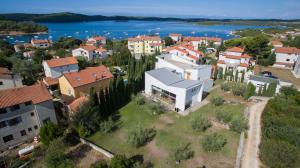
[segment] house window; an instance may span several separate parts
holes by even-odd
[[[290,59],[286,59],[286,61],[290,61]]]
[[[8,112],[7,111],[6,108],[1,108],[0,110],[0,114],[4,114]]]
[[[0,85],[3,85],[3,81],[0,81]]]
[[[10,120],[8,120],[8,125],[10,126],[14,126],[22,122],[22,118],[21,117],[18,117],[14,118]]]
[[[32,104],[32,103],[33,102],[29,101],[24,103],[26,105],[24,106],[28,106]]]
[[[28,127],[28,131],[31,132],[32,130],[31,126],[29,129]]]
[[[0,124],[0,128],[3,128],[7,126],[7,122],[5,121],[1,121]]]
[[[34,129],[38,129],[38,126],[36,125],[35,124]]]
[[[20,132],[21,136],[23,136],[27,135],[25,130],[21,130]]]
[[[21,108],[20,107],[19,105],[13,105],[15,106],[11,106],[10,109],[11,111],[15,111]]]
[[[3,140],[5,143],[10,141],[13,140],[13,135],[11,133],[10,135],[3,137]]]
[[[31,112],[30,115],[33,116],[34,116],[34,112]]]

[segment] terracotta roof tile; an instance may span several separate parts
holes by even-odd
[[[45,77],[44,79],[43,77],[43,82],[48,86],[58,85],[59,83],[59,82],[58,78]]]
[[[36,39],[31,40],[32,43],[50,43],[50,41],[48,40]]]
[[[146,40],[153,41],[161,41],[161,38],[158,36],[147,36],[143,35],[145,36],[139,36],[132,38],[128,38],[128,41],[142,41]]]
[[[244,49],[239,47],[233,47],[226,50],[227,51],[232,52],[236,52],[243,53],[244,51]]]
[[[240,63],[241,68],[242,67],[246,67],[246,69],[249,65],[245,63]]]
[[[276,48],[275,51],[277,53],[292,54],[300,54],[300,49],[293,47],[278,47],[280,48]]]
[[[102,66],[94,67],[89,67],[85,69],[78,72],[76,72],[64,73],[64,77],[66,78],[73,88],[88,84],[92,83],[105,79],[109,78],[113,78],[113,76],[112,74],[105,66],[101,65]]]
[[[30,86],[26,86],[17,88],[2,90],[0,92],[0,108],[4,108],[23,103],[30,101],[32,101],[33,104],[37,104],[52,99],[52,97],[51,95],[43,83],[41,83],[34,85]]]
[[[80,97],[74,100],[68,105],[70,109],[72,112],[76,112],[81,105],[85,102],[88,101],[88,97],[84,96]]]
[[[71,57],[67,57],[63,58],[55,59],[47,60],[46,63],[47,63],[49,67],[56,67],[70,65],[74,64],[78,64],[77,60],[75,59],[77,58]]]
[[[94,51],[98,48],[97,47],[90,45],[85,45],[78,47],[88,51]]]
[[[225,64],[225,61],[223,60],[218,60],[217,63],[220,64]]]
[[[283,45],[283,43],[281,41],[277,40],[272,40],[271,43],[273,45]]]
[[[169,34],[169,36],[180,37],[182,36],[182,34],[178,34],[172,33],[173,34]]]
[[[90,38],[98,41],[99,40],[105,40],[107,38],[100,36],[93,36],[95,37],[92,37]]]

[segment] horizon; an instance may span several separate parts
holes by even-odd
[[[263,2],[256,0],[252,0],[251,2],[244,0],[230,0],[226,1],[214,0],[208,1],[198,0],[177,1],[167,0],[163,1],[155,0],[150,1],[146,0],[141,1],[135,0],[129,0],[125,2],[120,0],[110,1],[104,0],[100,3],[96,0],[87,0],[83,2],[76,2],[69,0],[51,0],[53,1],[46,0],[42,1],[28,0],[26,2],[19,0],[2,0],[0,8],[0,14],[9,13],[23,13],[40,14],[59,13],[64,12],[77,13],[87,15],[121,16],[159,17],[193,18],[224,19],[278,19],[289,20],[300,19],[300,12],[294,12],[296,11],[300,11],[300,1],[294,0],[267,0]]]

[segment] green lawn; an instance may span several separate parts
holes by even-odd
[[[90,137],[89,139],[98,145],[101,146],[114,153],[125,154],[129,157],[135,155],[140,154],[144,155],[144,160],[149,160],[153,163],[155,167],[192,167],[205,165],[208,167],[233,167],[237,148],[239,140],[239,134],[233,132],[222,128],[218,128],[214,126],[202,133],[196,133],[191,129],[190,120],[197,115],[206,115],[210,120],[215,120],[215,111],[220,108],[224,110],[233,111],[236,117],[242,117],[244,106],[239,104],[235,105],[226,104],[215,108],[213,105],[209,104],[185,117],[179,115],[174,112],[169,112],[156,116],[152,115],[147,105],[137,105],[134,99],[120,110],[120,127],[114,132],[106,135],[99,132]],[[157,133],[153,141],[143,147],[139,148],[133,147],[127,143],[128,132],[134,129],[139,124],[147,129],[152,127],[156,129]],[[216,132],[225,136],[228,142],[222,151],[214,153],[207,153],[202,150],[201,142],[203,135]],[[173,157],[175,148],[180,145],[189,143],[195,154],[193,158],[183,162],[179,166],[175,164]]]

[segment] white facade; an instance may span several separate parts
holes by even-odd
[[[31,40],[31,45],[36,48],[47,48],[51,46],[49,45],[51,45],[49,40]]]
[[[93,60],[96,56],[95,51],[89,50],[87,50],[83,48],[78,48],[73,50],[72,51],[72,55],[75,57],[82,56],[84,57],[89,61]]]
[[[52,100],[47,100],[49,101],[42,102],[38,104],[31,104],[27,105],[23,104],[19,104],[20,108],[19,110],[11,111],[10,108],[6,108],[6,113],[0,115],[0,136],[1,134],[0,141],[0,151],[5,150],[11,146],[17,145],[26,141],[32,141],[34,137],[39,134],[39,129],[45,122],[50,121],[54,123],[57,123]],[[9,142],[8,139],[12,139]]]
[[[64,74],[62,73],[73,72],[78,72],[79,69],[78,64],[63,65],[63,66],[50,67],[47,63],[47,61],[43,61],[43,66],[45,74],[46,77],[57,78],[61,77]]]
[[[295,76],[296,78],[300,78],[300,56],[298,57],[292,72]]]
[[[175,55],[169,54],[164,54],[166,55],[161,55],[156,57],[157,59],[155,66],[156,69],[163,68],[167,68],[172,69],[182,78],[186,80],[198,80],[203,82],[203,89],[206,93],[213,85],[213,79],[211,79],[212,67],[211,65],[200,65],[189,62],[186,62],[186,60],[179,57]]]
[[[19,75],[7,76],[1,76],[0,74],[0,90],[2,90],[6,89],[19,87],[23,86],[21,77]]]
[[[279,53],[275,52],[276,56],[276,61],[274,65],[272,66],[283,68],[289,68],[293,67],[294,64],[299,56],[299,54],[293,53],[294,54],[283,53]]]
[[[202,82],[200,81],[185,80],[180,78],[176,73],[169,70],[165,68],[161,68],[150,71],[145,72],[145,94],[149,96],[155,97],[159,97],[169,102],[167,104],[174,104],[174,110],[178,112],[179,111],[183,111],[194,105],[198,102],[201,102],[202,100],[203,89]]]

